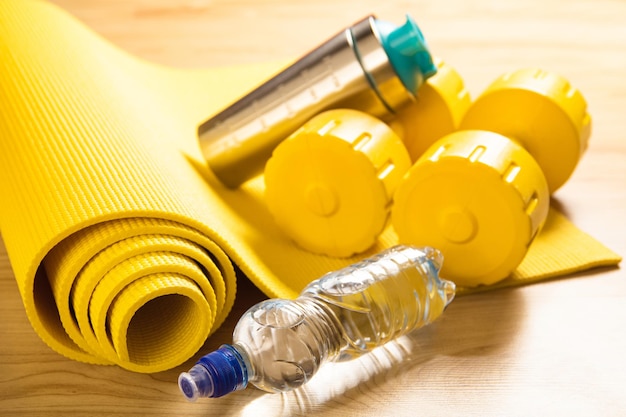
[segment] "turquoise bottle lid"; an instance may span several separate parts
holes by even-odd
[[[435,74],[437,70],[427,46],[423,34],[413,19],[408,14],[405,24],[398,27],[391,23],[383,21],[375,20],[376,28],[380,37],[380,40],[393,68],[403,84],[411,93],[416,94],[418,89],[426,79]]]

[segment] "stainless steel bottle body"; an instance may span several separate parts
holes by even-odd
[[[264,165],[277,145],[313,116],[322,111],[333,108],[351,108],[360,110],[384,119],[390,116],[400,106],[413,98],[413,94],[405,88],[395,72],[381,43],[373,16],[369,16],[339,33],[239,100],[199,126],[198,131],[201,149],[211,169],[222,183],[233,189],[263,171]]]

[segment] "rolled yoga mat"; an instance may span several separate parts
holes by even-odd
[[[192,356],[229,313],[235,297],[236,285],[233,262],[269,297],[295,297],[310,280],[354,262],[357,258],[339,259],[315,255],[298,248],[279,231],[263,203],[263,179],[255,179],[237,191],[223,188],[206,167],[197,144],[196,125],[276,71],[279,66],[271,64],[201,70],[176,70],[141,61],[115,48],[56,6],[40,1],[2,0],[0,8],[0,227],[28,317],[37,333],[54,350],[72,359],[99,364],[115,364],[137,372],[155,372],[175,367]],[[518,285],[598,266],[617,264],[621,258],[571,224],[553,209],[543,231],[533,244],[527,258],[512,277],[489,288]],[[394,232],[388,227],[373,248],[358,257],[366,257],[398,242]]]

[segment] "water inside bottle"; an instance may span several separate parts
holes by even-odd
[[[306,289],[303,294],[311,295],[328,305],[339,322],[344,331],[349,344],[342,357],[361,354],[385,343],[392,339],[429,323],[439,316],[454,296],[454,283],[438,278],[438,272],[441,266],[442,258],[439,252],[430,248],[419,249],[407,247],[403,247],[379,257],[372,258],[348,268],[326,275]]]

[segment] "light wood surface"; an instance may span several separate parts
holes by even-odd
[[[4,246],[0,245],[0,415],[62,415],[126,415],[273,416],[302,414],[332,416],[626,416],[626,272],[621,269],[601,270],[536,285],[458,298],[434,326],[394,342],[358,360],[327,366],[306,388],[286,394],[269,395],[252,388],[223,398],[187,403],[177,390],[176,377],[189,363],[174,370],[152,375],[135,374],[116,367],[93,366],[71,361],[51,351],[34,333],[25,315]],[[474,97],[502,72],[525,67],[538,67],[564,75],[585,94],[595,123],[589,149],[571,180],[552,200],[575,224],[624,256],[626,249],[626,2],[615,0],[408,1],[338,0],[58,0],[54,1],[109,40],[139,57],[167,65],[197,68],[292,58],[300,55],[345,26],[370,13],[400,23],[407,12],[414,16],[423,30],[433,51],[460,72]],[[226,324],[206,344],[207,351],[229,341],[233,327],[243,310],[264,297],[257,289],[243,279],[235,308]]]

